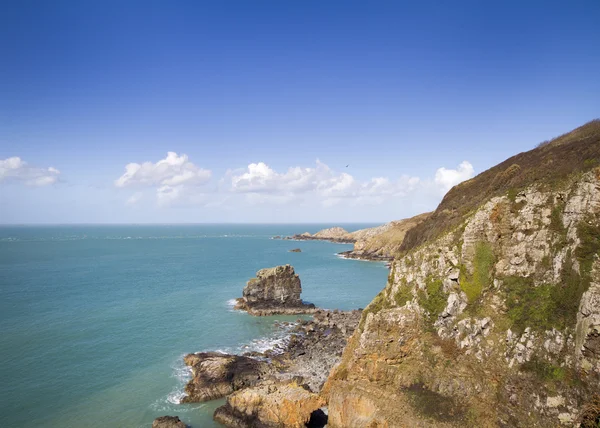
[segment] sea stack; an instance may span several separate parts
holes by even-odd
[[[256,277],[249,280],[244,288],[242,298],[237,299],[236,309],[245,310],[251,315],[260,316],[282,314],[303,314],[314,313],[316,309],[314,304],[304,303],[300,296],[302,291],[300,278],[295,272],[293,267],[290,264],[263,269],[257,272]]]

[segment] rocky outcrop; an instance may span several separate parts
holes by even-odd
[[[331,311],[319,310],[314,315],[314,319],[301,321],[291,332],[289,341],[284,348],[278,351],[274,359],[282,369],[276,376],[280,381],[297,380],[313,392],[320,392],[324,383],[333,367],[340,361],[343,350],[349,338],[358,325],[361,314],[361,310],[347,311]]]
[[[574,426],[582,417],[582,409],[591,409],[600,379],[600,167],[600,122],[595,122],[530,152],[523,153],[451,190],[431,217],[411,230],[404,239],[399,257],[392,262],[387,286],[364,311],[359,326],[349,341],[339,365],[334,368],[322,393],[328,401],[330,427],[377,426],[496,426],[539,427]]]
[[[213,416],[215,420],[229,427],[237,427],[241,428],[252,427],[260,427],[303,428],[310,422],[312,414],[318,411],[326,403],[320,396],[309,391],[294,383],[276,384],[262,385],[257,387],[236,392],[228,397],[225,405],[218,408]]]
[[[176,416],[162,416],[157,418],[153,421],[152,428],[185,428],[188,426],[183,422]]]
[[[333,228],[324,229],[314,234],[310,234],[309,232],[305,232],[301,234],[297,234],[290,237],[284,239],[303,240],[322,240],[340,243],[354,243],[355,239],[352,234],[348,232],[344,229],[340,227],[331,227]]]
[[[185,391],[187,395],[182,399],[182,403],[203,402],[223,397],[237,390],[253,386],[266,377],[271,371],[269,366],[266,362],[244,356],[231,355],[212,352],[185,355],[184,363],[192,369],[192,378],[186,386]]]
[[[427,219],[431,213],[425,213],[410,218],[394,221],[377,227],[359,230],[351,233],[352,237],[355,241],[353,250],[340,253],[340,255],[346,258],[377,261],[390,261],[399,253],[404,237],[409,230]]]
[[[377,261],[391,261],[399,252],[400,247],[407,231],[424,221],[432,213],[425,213],[406,219],[394,221],[375,227],[357,230],[353,232],[349,232],[340,227],[336,227],[325,229],[313,234],[307,232],[289,237],[284,239],[305,240],[321,240],[339,243],[354,243],[354,249],[340,253],[340,255],[346,258]]]
[[[300,278],[295,272],[293,267],[289,265],[284,265],[271,268],[263,269],[257,272],[256,277],[248,281],[246,286],[243,291],[243,297],[237,300],[235,308],[241,310],[246,310],[249,314],[260,316],[280,314],[300,314],[313,313],[316,309],[313,304],[303,302],[300,296],[302,291]]]
[[[294,252],[298,253],[303,251],[299,248],[295,248],[288,251],[290,252]]]

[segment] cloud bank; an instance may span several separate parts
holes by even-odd
[[[30,165],[19,157],[11,157],[3,160],[0,159],[0,183],[9,181],[20,182],[30,186],[35,186],[39,187],[53,184],[57,182],[60,174],[59,170],[53,167],[43,168],[35,167]]]
[[[186,193],[186,188],[201,186],[207,183],[210,179],[212,174],[210,170],[201,168],[190,162],[188,156],[184,154],[180,156],[175,152],[168,152],[166,158],[160,160],[155,163],[150,162],[138,163],[130,163],[125,166],[125,173],[114,182],[115,186],[120,188],[129,187],[136,187],[155,188],[158,205],[168,205],[180,199],[182,195]],[[128,206],[136,204],[142,199],[143,193],[137,192],[127,199]]]
[[[343,204],[350,206],[380,204],[390,199],[429,194],[434,199],[445,193],[453,186],[474,176],[474,167],[467,161],[463,161],[456,169],[438,168],[433,179],[404,175],[394,179],[386,177],[376,177],[361,180],[346,172],[337,172],[318,159],[314,166],[307,167],[295,166],[283,171],[277,171],[264,162],[251,163],[245,168],[227,171],[224,177],[212,186],[207,186],[211,178],[211,171],[198,167],[188,159],[187,155],[168,152],[167,157],[157,162],[130,163],[125,166],[125,173],[113,182],[117,188],[133,187],[151,189],[155,194],[155,201],[159,206],[180,205],[223,205],[227,202],[235,206],[272,204],[278,206],[297,203],[326,207]],[[144,199],[139,191],[127,198],[126,205],[133,205]]]

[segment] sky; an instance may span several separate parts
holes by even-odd
[[[5,0],[0,3],[0,224],[60,223],[385,222],[433,210],[451,187],[510,157],[600,116],[600,1],[586,1],[342,1],[282,0],[230,1],[129,1]]]

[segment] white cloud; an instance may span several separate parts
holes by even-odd
[[[435,176],[435,182],[439,187],[441,192],[444,194],[454,186],[473,177],[474,175],[474,168],[468,161],[464,161],[455,169],[447,169],[443,167],[437,170]]]
[[[193,193],[193,189],[205,184],[211,179],[211,171],[199,167],[189,161],[188,156],[184,154],[180,156],[173,152],[168,152],[166,158],[155,163],[149,162],[139,163],[130,163],[125,166],[125,173],[114,182],[116,187],[151,187],[156,188],[157,203],[162,206],[171,204],[186,194]],[[133,194],[126,203],[135,204],[141,199],[141,194]]]
[[[142,198],[143,197],[143,193],[141,192],[137,192],[135,193],[129,197],[126,203],[128,205],[134,205],[138,203]]]
[[[353,204],[370,203],[380,203],[384,196],[392,196],[405,195],[416,188],[420,181],[418,177],[403,176],[394,182],[384,177],[378,177],[362,182],[346,172],[336,173],[325,164],[317,160],[315,167],[293,167],[281,174],[262,162],[249,164],[246,170],[235,173],[230,173],[230,191],[237,193],[245,193],[253,196],[246,199],[250,202],[255,203],[269,200],[275,202],[289,201],[299,196],[310,196],[318,198],[324,206],[332,206],[343,200],[352,200]],[[261,198],[255,197],[259,194],[263,194]]]
[[[4,181],[18,181],[31,186],[44,186],[56,183],[58,180],[60,173],[58,169],[52,167],[44,168],[33,167],[19,157],[11,157],[3,160],[0,159],[0,184]]]
[[[149,162],[145,162],[141,164],[135,163],[130,163],[126,165],[125,172],[119,179],[115,180],[115,186],[119,187],[134,186],[176,186],[184,184],[193,184],[197,185],[204,184],[210,180],[211,175],[210,171],[198,167],[188,160],[188,156],[183,153],[180,157],[174,152],[168,152],[167,157],[155,163]]]

